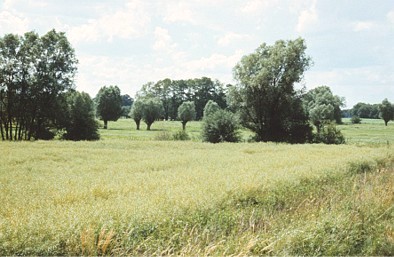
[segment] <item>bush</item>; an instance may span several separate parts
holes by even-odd
[[[361,118],[359,116],[355,115],[353,115],[351,119],[351,123],[354,124],[360,124],[361,122]]]
[[[223,110],[219,110],[203,118],[203,124],[202,133],[202,137],[203,141],[214,143],[225,142],[236,142],[240,141],[240,137],[238,132],[239,124],[238,120],[233,113]]]
[[[334,144],[343,144],[345,143],[345,139],[342,133],[337,129],[336,128],[334,124],[329,124],[321,129],[320,133],[315,134],[314,137],[313,142],[315,143]]]
[[[191,139],[189,135],[183,130],[181,131],[176,132],[172,135],[172,139],[178,141],[186,141]]]

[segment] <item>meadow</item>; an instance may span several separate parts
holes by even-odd
[[[358,125],[345,124],[340,127],[348,141],[347,145],[296,145],[265,143],[210,144],[200,142],[200,122],[191,122],[186,125],[191,141],[164,141],[166,133],[173,134],[181,129],[180,122],[157,122],[152,125],[152,131],[136,130],[133,121],[125,119],[109,123],[109,130],[100,130],[102,140],[95,142],[39,141],[33,142],[0,142],[0,255],[394,255],[394,125],[384,126],[383,122],[367,121]],[[252,133],[242,130],[243,137],[246,142]]]

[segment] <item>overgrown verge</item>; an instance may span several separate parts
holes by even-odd
[[[349,164],[347,171],[327,172],[325,176],[314,178],[304,178],[288,183],[280,184],[270,191],[263,187],[243,192],[231,192],[216,208],[185,211],[180,215],[152,223],[142,221],[137,224],[118,224],[114,223],[110,226],[88,227],[79,229],[78,240],[60,239],[58,245],[50,249],[27,249],[23,252],[11,252],[1,246],[0,251],[1,255],[17,254],[94,255],[228,255],[236,254],[249,255],[394,255],[394,156],[388,157],[371,162],[362,161]]]

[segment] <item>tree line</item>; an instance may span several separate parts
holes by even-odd
[[[194,120],[203,120],[202,139],[210,142],[239,141],[239,127],[245,127],[254,132],[253,141],[267,141],[297,143],[313,142],[336,143],[344,143],[344,138],[334,125],[341,123],[341,108],[344,104],[344,98],[334,95],[328,86],[320,86],[310,90],[296,89],[295,85],[302,81],[304,72],[311,66],[311,58],[306,55],[306,45],[302,37],[295,40],[279,40],[272,45],[262,44],[252,53],[243,57],[233,69],[236,85],[225,85],[218,81],[205,77],[186,80],[172,80],[168,78],[157,82],[150,82],[142,86],[134,99],[127,95],[121,95],[120,89],[115,85],[103,86],[92,100],[88,94],[76,91],[74,83],[78,60],[64,33],[53,30],[42,36],[30,31],[22,36],[8,34],[0,39],[0,127],[2,140],[50,139],[56,136],[60,138],[74,140],[92,140],[99,139],[97,117],[104,121],[104,128],[108,128],[108,122],[117,120],[122,116],[131,116],[140,130],[140,121],[146,122],[148,131],[157,119],[180,120],[185,131],[187,122]],[[379,115],[386,123],[393,118],[394,106],[386,99],[377,107]],[[352,112],[361,114],[366,106],[359,104],[353,108]],[[376,106],[372,106],[369,115],[376,115]]]

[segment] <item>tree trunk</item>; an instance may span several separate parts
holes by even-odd
[[[135,121],[136,123],[136,129],[139,130],[140,130],[140,121]]]
[[[385,124],[386,127],[388,123],[388,120],[384,120]]]
[[[106,120],[104,120],[104,129],[107,129],[108,121]]]
[[[188,122],[182,122],[182,127],[184,132],[186,128],[186,123]]]
[[[147,126],[147,130],[150,131],[151,123],[148,123]]]

